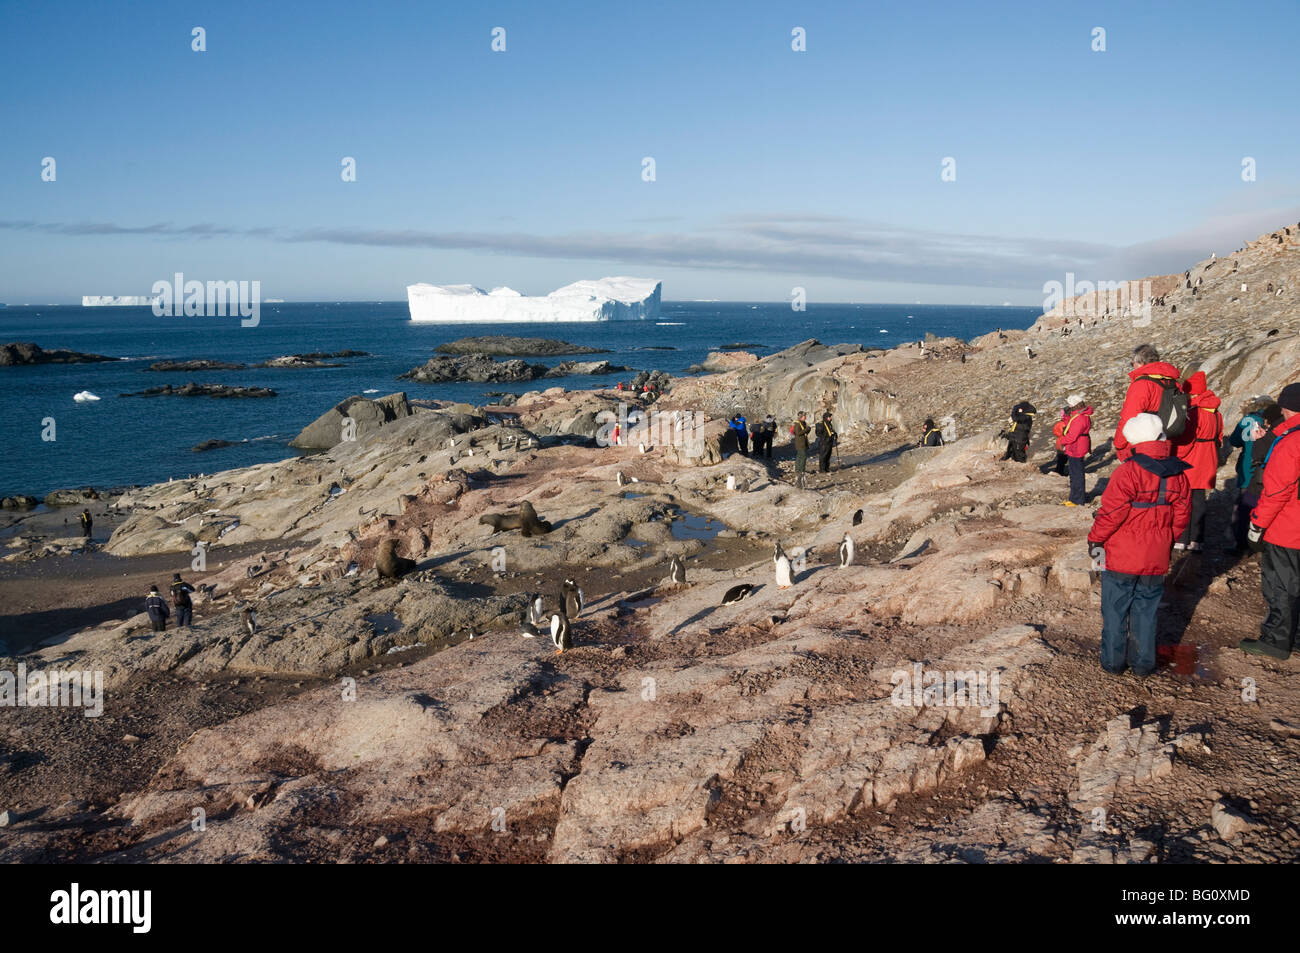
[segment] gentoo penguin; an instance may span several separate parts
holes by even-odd
[[[742,583],[728,590],[724,595],[721,605],[726,606],[732,605],[741,601],[752,593],[754,587],[752,584]]]
[[[861,524],[863,519],[863,510],[859,509],[854,514],[852,518],[852,525],[856,526]]]
[[[839,547],[839,563],[841,568],[845,568],[854,562],[855,548],[851,535],[846,531]]]
[[[774,553],[773,557],[775,570],[776,582],[779,589],[784,589],[792,587],[792,568],[790,560],[778,541],[774,545]]]
[[[520,610],[519,617],[520,635],[525,638],[535,638],[541,633],[536,624],[533,623],[529,617],[530,613],[529,610]]]
[[[250,635],[255,634],[257,627],[257,615],[255,610],[250,607],[245,607],[242,613],[242,623],[244,628]]]
[[[528,620],[532,625],[537,626],[545,624],[546,618],[544,611],[543,599],[542,594],[528,594]]]
[[[734,474],[728,474],[726,481],[726,489],[729,491],[735,491],[737,484],[736,478]]]
[[[560,600],[559,612],[551,616],[550,628],[552,641],[557,648],[557,654],[561,654],[566,648],[573,648],[573,643],[571,625],[565,609],[564,598]]]
[[[584,596],[582,591],[571,578],[565,578],[562,588],[563,613],[568,617],[576,619],[580,614],[584,605]]]
[[[670,562],[670,578],[673,584],[680,585],[685,584],[686,580],[684,563],[679,555],[674,555]]]
[[[645,443],[639,443],[639,452],[643,454],[649,452],[649,449]]]
[[[616,482],[619,487],[622,487],[626,485],[627,480],[624,473],[621,470],[616,472]]]

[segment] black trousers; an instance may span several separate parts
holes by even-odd
[[[833,448],[829,445],[819,449],[819,472],[826,473],[830,472],[830,465]]]
[[[1261,555],[1262,592],[1270,610],[1261,626],[1260,640],[1286,651],[1290,651],[1295,643],[1297,624],[1297,612],[1300,602],[1300,550],[1280,546],[1265,542]]]
[[[152,631],[158,632],[166,630],[166,619],[151,619],[151,625]]]
[[[1207,489],[1193,489],[1190,494],[1191,508],[1190,519],[1187,527],[1179,541],[1185,545],[1193,543],[1201,544],[1204,538],[1207,504]]]
[[[1027,461],[1027,444],[1020,444],[1009,441],[1006,452],[1001,459],[1004,460],[1010,459],[1022,463]]]

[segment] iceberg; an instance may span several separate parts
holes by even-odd
[[[158,299],[159,295],[139,296],[82,296],[82,307],[113,306],[152,306]]]
[[[75,394],[73,400],[79,402],[99,401],[101,398],[89,391],[83,391]]]
[[[660,313],[661,281],[628,277],[610,277],[594,280],[582,280],[560,288],[544,296],[530,297],[503,286],[488,292],[469,284],[442,286],[421,283],[408,286],[407,291],[411,320],[418,322],[473,323],[582,322],[656,319]]]

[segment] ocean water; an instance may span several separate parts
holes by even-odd
[[[42,495],[54,489],[88,485],[108,487],[148,483],[280,459],[295,453],[287,444],[306,425],[345,397],[374,390],[373,397],[403,390],[411,397],[483,403],[488,391],[522,392],[557,385],[572,389],[608,385],[633,376],[574,377],[517,384],[424,384],[395,378],[432,357],[436,345],[465,336],[491,334],[548,337],[610,350],[599,357],[635,369],[661,369],[678,376],[723,344],[747,343],[761,356],[814,337],[825,343],[857,342],[869,347],[891,347],[933,333],[968,338],[999,328],[1024,328],[1038,316],[1034,308],[810,304],[805,312],[794,312],[788,303],[664,302],[658,322],[485,325],[413,324],[403,301],[265,304],[257,327],[242,328],[237,317],[155,317],[150,308],[12,307],[0,309],[0,342],[33,341],[46,349],[70,349],[122,358],[112,363],[0,368],[0,472],[0,495],[23,493]],[[157,360],[205,358],[252,364],[285,354],[360,349],[371,356],[341,360],[342,368],[151,373],[146,367]],[[279,396],[263,399],[231,399],[117,396],[155,386],[191,382],[273,387]],[[233,446],[197,453],[190,448],[206,439],[232,440]],[[42,440],[43,418],[55,419],[55,441]],[[78,404],[72,396],[87,389],[102,400]],[[551,365],[571,358],[529,359]]]

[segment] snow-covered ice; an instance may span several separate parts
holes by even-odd
[[[653,319],[658,317],[662,283],[656,280],[627,277],[612,277],[595,280],[582,280],[560,288],[545,296],[529,297],[507,287],[499,287],[487,292],[472,285],[437,286],[423,283],[407,286],[408,301],[412,321],[459,323],[580,322]]]

